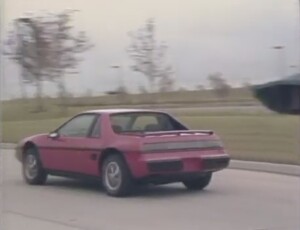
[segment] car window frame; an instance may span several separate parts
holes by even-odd
[[[137,111],[133,112],[125,112],[113,113],[109,115],[110,123],[111,127],[112,126],[111,117],[120,115],[135,114],[136,116],[133,115],[133,116],[130,122],[130,125],[131,127],[136,120],[137,118],[140,114],[156,114],[165,116],[169,119],[170,119],[171,124],[173,125],[176,130],[188,130],[188,127],[186,126],[178,120],[173,116],[167,113],[159,111]],[[129,132],[136,132],[134,131],[126,131]],[[113,132],[115,133],[114,130]]]
[[[96,116],[93,122],[92,123],[92,124],[88,133],[87,138],[101,138],[102,134],[102,118],[101,114],[96,114]],[[99,124],[100,127],[99,132],[99,136],[92,136],[94,130],[97,124]]]
[[[95,113],[83,113],[76,115],[65,122],[56,129],[55,130],[54,132],[61,136],[59,132],[59,130],[63,128],[65,126],[70,122],[75,119],[81,116],[90,115],[94,115],[94,118],[90,126],[86,136],[65,136],[65,135],[62,137],[71,138],[85,138],[89,137],[90,131],[91,133],[91,127],[92,129],[93,125],[99,114]]]

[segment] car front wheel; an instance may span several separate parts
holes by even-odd
[[[35,148],[30,148],[26,150],[25,151],[22,164],[22,171],[24,179],[28,184],[35,185],[40,185],[45,183],[47,179],[47,174],[43,168],[39,158],[37,149]]]
[[[201,190],[205,188],[210,182],[212,177],[212,173],[208,173],[203,176],[193,179],[183,181],[183,183],[187,189],[192,190]]]
[[[120,155],[111,155],[106,158],[103,163],[102,172],[102,182],[107,194],[111,196],[115,196],[117,197],[129,195],[132,190],[133,184],[133,182],[131,174],[128,168],[126,163]]]

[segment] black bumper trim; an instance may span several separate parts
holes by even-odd
[[[183,162],[179,160],[171,160],[167,161],[156,161],[147,163],[148,169],[151,172],[157,173],[158,172],[172,172],[181,171],[183,168]]]
[[[210,170],[226,168],[229,165],[230,159],[229,157],[224,157],[220,158],[212,158],[202,159],[202,164],[203,170]]]

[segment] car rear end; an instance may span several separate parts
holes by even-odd
[[[224,150],[221,140],[211,131],[204,131],[196,130],[194,131],[186,130],[180,131],[160,132],[146,133],[141,137],[140,152],[136,158],[131,160],[130,167],[134,177],[155,182],[156,181],[161,183],[175,181],[181,181],[187,178],[202,175],[209,172],[213,172],[221,170],[227,167],[230,159],[228,154]]]

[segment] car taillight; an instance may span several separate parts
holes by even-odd
[[[173,142],[161,142],[149,143],[145,143],[142,148],[142,152],[148,153],[148,152],[169,151],[191,150],[199,150],[214,149],[218,149],[223,148],[223,143],[219,140],[199,140],[195,141],[185,141],[177,142],[179,141]]]

